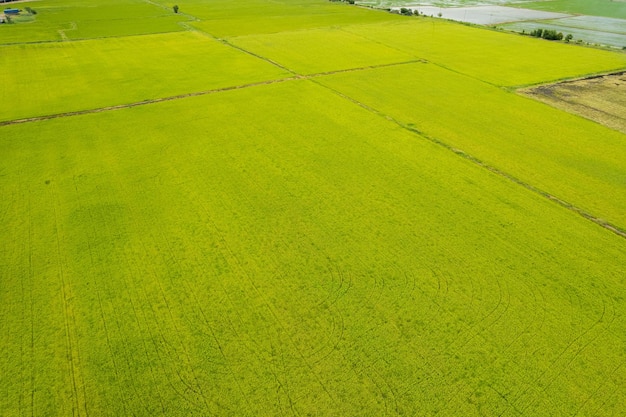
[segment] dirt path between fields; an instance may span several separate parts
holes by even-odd
[[[5,121],[0,121],[0,127],[67,117],[97,113],[118,110],[157,103],[182,99],[186,98],[206,95],[260,86],[274,84],[296,80],[303,80],[335,74],[349,72],[353,72],[385,67],[403,65],[414,63],[425,62],[421,60],[413,60],[399,63],[385,64],[326,72],[307,75],[300,75],[296,74],[292,76],[284,78],[245,84],[183,94],[123,104],[90,109],[59,113]]]
[[[209,90],[200,92],[187,93],[179,95],[153,99],[130,103],[90,109],[59,113],[5,121],[0,122],[0,127],[5,126],[27,123],[68,117],[118,110],[140,106],[192,97],[212,94],[221,92],[234,90],[263,85],[273,84],[297,79],[297,77],[290,77],[281,79],[241,85]]]

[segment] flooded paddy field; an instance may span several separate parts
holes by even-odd
[[[410,7],[418,5],[425,6],[433,6],[450,8],[453,7],[462,7],[492,5],[497,5],[552,12],[556,12],[577,15],[600,16],[614,18],[626,19],[626,1],[620,0],[599,0],[595,1],[583,0],[541,0],[537,1],[499,0],[365,0],[361,1],[357,0],[357,4],[380,8],[405,7]]]
[[[563,13],[546,12],[528,9],[500,6],[485,5],[481,6],[457,7],[421,6],[413,6],[407,7],[413,10],[417,10],[422,14],[429,16],[436,16],[447,19],[483,25],[491,25],[510,22],[527,21],[549,19],[559,19],[571,16]]]
[[[573,40],[582,42],[586,44],[594,44],[610,46],[618,48],[626,48],[626,20],[622,19],[611,18],[592,16],[575,16],[571,17],[551,20],[539,21],[527,21],[511,23],[501,26],[503,29],[518,32],[525,32],[527,33],[540,28],[554,30],[561,32],[565,35],[570,34],[573,36]]]
[[[608,32],[597,30],[584,29],[566,26],[560,24],[552,21],[538,22],[517,22],[508,24],[501,26],[505,30],[523,33],[528,33],[536,29],[544,29],[555,30],[564,34],[564,35],[571,34],[574,41],[586,44],[590,44],[610,46],[616,48],[622,48],[626,47],[626,35],[617,33]]]
[[[505,0],[469,0],[433,1],[373,0],[359,3],[366,5],[389,8],[393,10],[399,10],[403,7],[419,11],[420,14],[468,23],[489,26],[495,25],[505,30],[523,33],[528,33],[537,29],[548,29],[572,35],[574,40],[585,44],[598,45],[621,49],[626,49],[626,2],[611,2],[611,7],[583,7],[575,1],[517,2]]]
[[[501,5],[524,4],[528,3],[523,1],[513,2],[510,0],[431,0],[433,1],[426,0],[422,1],[410,0],[366,0],[364,1],[357,1],[358,4],[381,8],[406,7],[423,6],[452,7],[485,6],[483,5]]]

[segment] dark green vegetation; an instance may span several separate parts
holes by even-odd
[[[561,40],[564,38],[563,33],[559,32],[555,30],[543,29],[538,29],[531,31],[529,35],[534,37],[541,38],[549,40]],[[571,34],[570,37],[569,39],[571,39]]]
[[[0,408],[3,415],[118,416],[428,415],[579,416],[619,415],[626,400],[626,285],[624,278],[626,259],[626,135],[514,93],[515,87],[626,68],[626,55],[473,28],[427,18],[413,19],[324,0],[191,1],[174,13],[173,3],[38,1],[35,21],[1,27],[0,66],[5,70],[0,111]],[[30,44],[54,32],[61,22],[72,23],[89,39]],[[120,22],[107,25],[117,4]]]

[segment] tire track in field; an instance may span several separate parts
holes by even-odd
[[[602,302],[602,310],[598,318],[594,320],[591,325],[585,325],[583,330],[570,340],[557,356],[535,380],[535,386],[539,388],[543,398],[547,398],[554,401],[547,391],[561,377],[563,373],[569,369],[573,361],[585,350],[602,335],[609,331],[609,329],[617,317],[616,307],[614,302],[610,303],[611,311],[607,311],[607,303],[606,298],[600,297]],[[526,401],[526,405],[523,409],[524,412],[531,407],[537,405],[538,397],[535,397]],[[577,296],[579,308],[576,310],[579,312],[578,317],[583,310],[580,300],[580,296]],[[558,409],[558,404],[553,404],[555,409]],[[585,402],[586,402],[592,397],[588,397]],[[583,326],[582,322],[577,326]],[[530,388],[523,393],[525,394]],[[583,407],[580,405],[579,410]],[[609,318],[605,318],[608,314]]]
[[[351,282],[351,278],[348,279],[347,288],[341,292],[344,285],[345,277],[340,273],[340,289],[337,290],[337,294],[330,293],[320,302],[311,306],[321,310],[323,316],[324,324],[329,324],[325,337],[305,352],[302,354],[314,365],[324,360],[334,352],[335,352],[342,338],[345,327],[344,319],[339,310],[332,305],[349,289]],[[207,211],[208,218],[204,221],[211,224],[218,237],[222,233]],[[247,194],[241,194],[241,198],[245,201],[244,206],[253,206],[257,203],[251,200]],[[197,192],[189,187],[185,187],[186,193],[190,196],[196,196]],[[233,307],[233,311],[238,311],[225,288],[223,291]],[[274,271],[280,271],[282,266],[277,263],[272,261]],[[260,360],[273,364],[273,360],[258,355]],[[201,197],[191,198],[190,204],[202,200]],[[264,351],[269,354],[271,358],[275,358],[270,350],[263,348]],[[246,228],[245,235],[253,235],[252,231]],[[250,186],[259,187],[256,182],[252,181]],[[201,211],[206,211],[206,207],[202,206],[198,206]],[[303,322],[308,318],[300,315],[298,315]],[[272,336],[268,333],[268,339],[271,345]],[[331,279],[334,279],[332,271],[330,271]],[[210,184],[206,184],[206,188],[210,188]],[[296,355],[295,359],[300,359]],[[271,308],[275,307],[272,303]],[[177,174],[182,177],[181,173]]]
[[[612,376],[618,374],[618,372],[626,363],[622,362],[613,369],[610,374],[605,376],[602,381],[598,386],[588,397],[581,405],[573,415],[573,417],[577,416],[586,406],[591,399],[595,397],[598,392],[605,386]],[[605,405],[611,398],[617,395],[619,391],[615,389],[613,389],[608,397],[597,407],[591,412],[587,414],[595,416],[601,415]]]
[[[21,299],[20,306],[21,307],[20,318],[22,331],[20,333],[20,340],[19,344],[20,348],[20,356],[19,361],[21,365],[19,371],[20,390],[18,402],[18,410],[22,413],[24,413],[24,407],[26,388],[25,376],[26,370],[24,365],[26,364],[25,357],[25,350],[24,346],[25,342],[25,325],[27,321],[26,313],[27,309],[26,307],[27,303],[26,296],[26,280],[23,276],[20,280],[20,295]],[[22,240],[21,253],[30,253],[29,240],[23,241]],[[23,201],[24,197],[25,196],[21,195],[18,201]],[[30,279],[30,274],[26,276]],[[30,223],[29,225],[28,224],[30,230]]]
[[[535,186],[513,175],[483,161],[476,157],[439,139],[419,130],[405,124],[389,115],[351,97],[338,90],[316,81],[313,77],[307,77],[310,81],[359,106],[366,110],[395,124],[402,128],[454,153],[458,156],[480,167],[485,169],[498,176],[516,184],[562,207],[579,215],[589,221],[617,235],[622,238],[626,239],[626,229],[604,220],[573,204]]]
[[[206,330],[202,332],[211,339],[217,349],[222,360],[216,363],[223,366],[227,369],[227,373],[235,383],[240,394],[250,412],[254,411],[252,405],[234,369],[233,362],[226,354],[223,345],[214,326],[211,322],[196,293],[196,291],[186,280],[182,280],[183,284],[186,288],[186,293],[191,295]],[[169,240],[162,229],[160,235],[164,242],[169,255],[180,271],[184,269],[176,256],[173,248]],[[222,292],[230,305],[241,320],[241,316],[223,282],[219,279]],[[228,319],[231,324],[231,329],[239,339],[239,335],[236,328],[230,319]],[[206,264],[210,264],[211,262],[203,251],[202,256]],[[209,222],[215,231],[216,226],[209,217]],[[203,391],[198,379],[196,375],[196,380],[201,391]],[[174,169],[178,176],[182,176],[177,168]],[[197,327],[199,323],[190,323],[190,325]],[[200,199],[191,199],[190,204]],[[205,397],[205,403],[208,409],[210,408]],[[186,191],[191,192],[189,187],[185,187]],[[223,403],[219,406],[224,407]]]
[[[19,402],[19,410],[24,416],[30,408],[30,414],[34,415],[34,369],[34,328],[33,285],[34,276],[33,267],[33,256],[32,252],[33,248],[30,189],[23,189],[22,194],[19,199],[14,201],[26,201],[27,219],[26,217],[27,237],[23,242],[23,247],[28,255],[27,258],[28,262],[27,269],[25,268],[25,277],[21,279],[22,313],[22,323],[20,347],[20,379],[22,388],[20,393]]]
[[[88,416],[87,399],[84,377],[80,369],[81,363],[79,351],[77,344],[76,325],[76,319],[70,301],[73,297],[70,278],[65,276],[65,271],[61,247],[61,232],[58,205],[59,205],[58,189],[55,182],[51,190],[52,194],[52,205],[54,221],[54,233],[56,240],[56,249],[58,273],[60,279],[66,341],[67,352],[66,353],[69,364],[72,387],[73,407],[72,414],[79,417],[82,415]]]
[[[29,189],[28,200],[28,224],[29,272],[28,276],[29,280],[30,315],[30,326],[31,330],[30,335],[30,364],[30,401],[31,417],[36,416],[35,409],[35,368],[33,365],[35,362],[35,348],[34,311],[33,289],[34,283],[33,256],[33,240],[32,207],[31,193]]]
[[[225,238],[223,233],[215,223],[207,209],[203,204],[198,207],[206,213],[208,222],[215,233],[220,243],[225,259],[234,270],[238,270],[246,279],[252,290],[262,301],[265,308],[286,336],[290,345],[296,350],[296,355],[309,370],[319,384],[332,401],[336,401],[318,374],[313,369],[312,365],[308,360],[309,356],[305,356],[293,339],[286,326],[278,318],[271,303],[259,289],[248,272],[238,259]],[[252,410],[249,399],[245,394],[243,388],[233,372],[231,371],[248,406]],[[291,409],[295,410],[294,400],[292,400],[291,395],[288,388],[284,388],[287,397],[290,403]],[[282,354],[280,357],[284,369],[292,368],[286,364],[284,350],[281,349]],[[222,352],[222,349],[216,336],[214,335],[215,340]],[[223,351],[222,354],[227,361],[229,368],[232,368]],[[269,338],[271,346],[273,343],[271,338]],[[274,361],[268,361],[273,364]],[[280,383],[281,387],[284,384]]]
[[[248,270],[238,257],[225,236],[223,232],[214,221],[210,210],[202,203],[202,199],[197,199],[196,203],[198,207],[204,214],[207,222],[215,233],[215,235],[223,251],[224,256],[233,269],[239,272],[239,273],[249,285],[252,292],[254,292],[274,322],[282,331],[295,352],[295,355],[308,370],[314,379],[331,402],[338,406],[339,400],[328,387],[321,375],[314,369],[317,361],[313,360],[304,352],[290,332],[290,327],[284,323],[281,319],[274,306],[263,291],[260,289]],[[222,350],[217,337],[214,335],[215,341]],[[190,188],[185,189],[193,195],[194,194]],[[245,399],[247,403],[249,400],[246,395]]]
[[[115,376],[115,380],[118,384],[122,383],[120,368],[113,349],[110,336],[111,332],[107,323],[102,296],[102,290],[99,285],[100,281],[95,279],[95,284],[94,286],[99,309],[101,322],[104,329],[105,336],[108,353],[112,363]],[[77,177],[74,175],[73,180],[74,188],[79,209],[85,207],[81,194],[78,188]],[[92,248],[91,235],[87,239],[87,246],[91,268],[95,270],[96,263],[93,256],[94,252]],[[125,414],[128,415],[127,404],[127,398],[125,394],[126,390],[118,390],[118,394]],[[98,234],[93,225],[97,224],[91,210],[88,210],[88,214],[90,218],[89,224],[92,225],[92,236],[96,236]],[[135,392],[139,398],[139,393],[135,390]],[[118,327],[118,334],[119,332],[119,325]]]
[[[73,31],[78,29],[76,22],[70,22],[70,27],[67,29],[60,29],[57,31],[59,34],[61,38],[61,40],[65,42],[70,41],[69,37],[66,34],[67,31]]]
[[[132,280],[124,277],[121,280],[124,289],[123,293],[127,295],[127,300],[133,312],[134,322],[137,326],[137,333],[140,335],[141,345],[146,358],[151,359],[155,357],[158,364],[162,363],[158,350],[158,347],[149,328],[147,332],[144,331],[144,326],[142,326],[142,321],[137,311],[144,311],[136,307],[138,296],[138,292],[135,286],[129,285],[129,282],[133,283],[137,278],[132,270]],[[151,396],[150,401],[156,397],[160,406],[161,415],[166,415],[166,408],[161,387],[158,383],[159,379],[155,375],[155,366],[151,363],[147,367],[156,396]],[[145,402],[146,394],[137,390],[137,385],[134,372],[129,372],[129,377],[133,390],[140,405],[150,415],[155,415],[157,405],[153,410],[150,406],[152,401]],[[106,232],[109,236],[115,234],[112,228],[108,217],[95,217],[88,207],[86,209],[91,220],[90,224],[100,226],[100,232]],[[127,370],[133,370],[134,366],[133,362],[135,359],[132,354],[126,354],[127,350],[123,348],[125,362]],[[128,318],[119,319],[117,314],[113,315],[116,325],[118,334],[122,335],[128,331],[122,332],[121,322],[129,322]],[[154,355],[150,355],[150,350],[146,341],[148,338],[144,335],[148,333],[149,339],[153,342],[154,350]],[[130,265],[125,256],[123,258],[127,265]],[[146,324],[148,322],[144,313],[143,317]],[[95,233],[96,239],[99,233]],[[117,285],[121,286],[118,282]]]
[[[155,302],[146,289],[145,283],[139,277],[146,275],[134,258],[129,257],[124,251],[121,256],[125,264],[129,265],[130,281],[135,299],[129,294],[129,298],[134,309],[138,309],[141,313],[147,336],[152,344],[154,355],[157,359],[160,370],[165,380],[177,396],[189,404],[198,408],[198,402],[185,394],[189,391],[198,394],[197,390],[190,386],[183,376],[177,364],[183,362],[176,349],[165,336],[157,313],[154,307]],[[156,281],[170,316],[172,316],[170,307],[161,285],[153,272],[151,278]],[[123,195],[131,195],[125,187],[125,182],[117,179]],[[130,216],[136,226],[137,221],[134,215],[135,207],[129,204]],[[162,412],[166,413],[165,403],[161,400]],[[106,228],[112,233],[111,225],[106,221]],[[182,392],[176,384],[178,380],[183,388]],[[139,315],[135,312],[137,319],[137,323],[140,328]],[[173,364],[168,372],[167,364]],[[178,334],[178,327],[174,324],[173,326]],[[195,374],[192,369],[192,374],[195,379]],[[163,394],[158,390],[160,397]],[[202,394],[202,400],[206,402]],[[146,349],[147,358],[149,356]],[[144,244],[144,253],[146,249]]]
[[[180,343],[180,348],[184,353],[184,359],[179,353],[177,348],[169,342],[160,325],[157,314],[154,308],[154,304],[142,285],[143,297],[148,305],[158,332],[165,347],[165,353],[174,365],[174,371],[187,390],[196,394],[204,405],[207,414],[211,408],[208,397],[192,362],[191,356],[188,349],[184,343]],[[240,381],[236,376],[232,362],[227,357],[214,325],[212,325],[194,289],[186,279],[175,281],[170,278],[170,282],[173,287],[180,286],[185,288],[185,294],[190,295],[193,301],[192,305],[196,306],[199,313],[199,318],[206,326],[208,333],[203,332],[213,340],[215,349],[219,351],[222,360],[214,363],[227,367],[228,373],[236,384],[249,410],[252,410],[251,403],[244,391]],[[165,289],[155,272],[151,271],[151,275],[158,288],[176,334],[182,334],[176,322]],[[160,230],[158,234],[164,243],[163,245],[164,253],[169,255],[173,263],[177,265],[179,271],[183,271],[184,269],[175,253],[171,243],[164,231]],[[133,222],[142,235],[149,236],[151,241],[157,242],[156,236],[150,231],[141,226],[140,215],[136,215],[139,211],[131,200],[129,205]],[[179,397],[200,408],[198,403],[188,398],[175,387],[170,380],[170,384]],[[133,195],[132,190],[127,187],[125,182],[120,179],[118,183],[124,195]],[[144,253],[150,253],[146,244],[146,239],[140,239],[141,245]],[[186,370],[190,374],[195,386],[182,375]],[[186,358],[187,369],[177,368],[176,363],[185,362]],[[199,323],[187,320],[191,327],[197,327]],[[222,289],[227,297],[226,291],[222,283]],[[148,260],[145,265],[151,264]],[[157,244],[160,250],[161,245]]]
[[[155,310],[154,306],[155,302],[148,302],[154,323],[156,323],[156,328],[164,347],[165,352],[170,359],[169,363],[178,364],[180,363],[186,365],[187,369],[196,384],[197,388],[194,388],[181,373],[183,369],[176,366],[172,367],[181,384],[201,399],[207,409],[209,408],[207,400],[193,366],[189,352],[184,343],[179,343],[180,347],[184,354],[183,358],[176,347],[167,338],[160,323],[159,316]],[[177,324],[165,291],[157,273],[153,270],[151,274],[153,282],[156,282],[158,288],[166,310],[175,334],[183,334]],[[172,385],[173,388],[179,396],[194,406],[198,407],[198,402],[187,397]],[[144,286],[142,284],[143,296],[144,300],[150,300]],[[144,253],[148,253],[145,245],[142,240],[142,245]]]
[[[209,408],[207,400],[192,364],[188,349],[184,343],[179,343],[180,349],[173,345],[166,336],[160,323],[165,321],[159,320],[159,316],[155,308],[154,296],[150,298],[145,285],[141,285],[140,288],[142,292],[141,296],[147,303],[152,314],[152,322],[156,324],[156,329],[164,347],[165,355],[171,359],[168,363],[186,365],[187,369],[181,369],[183,367],[173,366],[173,370],[181,384],[189,391],[195,394],[201,399],[207,409]],[[151,283],[155,283],[159,290],[160,296],[166,308],[167,314],[170,318],[169,322],[174,329],[174,334],[182,334],[173,313],[165,290],[157,272],[153,269],[147,274],[140,275],[151,275]],[[145,233],[153,237],[149,232],[143,231],[135,214],[138,210],[131,201],[129,206],[133,223],[137,229],[142,231],[141,236]],[[183,399],[194,406],[198,407],[198,402],[189,398],[181,392],[170,382],[170,384],[176,393]],[[189,372],[196,384],[194,388],[181,373],[186,371]],[[124,195],[133,195],[126,186],[125,182],[121,181],[119,183]],[[134,258],[126,260],[131,264],[136,266],[138,272],[141,272],[139,265]],[[148,249],[143,239],[140,239],[141,245],[143,249],[143,253],[149,253]],[[146,262],[142,265],[153,265],[149,262]],[[184,357],[182,357],[178,349],[182,350]],[[168,245],[170,243],[165,239]]]

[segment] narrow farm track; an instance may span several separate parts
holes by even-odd
[[[385,67],[403,65],[414,63],[425,62],[422,60],[416,60],[390,64],[385,64],[333,71],[307,75],[296,75],[289,77],[273,80],[245,84],[214,89],[203,91],[152,99],[131,103],[77,111],[59,113],[5,121],[0,122],[0,127],[61,118],[125,109],[146,105],[194,97],[214,94],[224,92],[260,86],[281,83],[295,80],[308,79],[341,73],[362,71]]]
[[[57,31],[59,34],[61,38],[61,40],[66,42],[70,40],[66,34],[67,31],[72,31],[77,30],[77,26],[76,22],[71,22],[70,25],[70,27],[66,29],[60,29]]]

